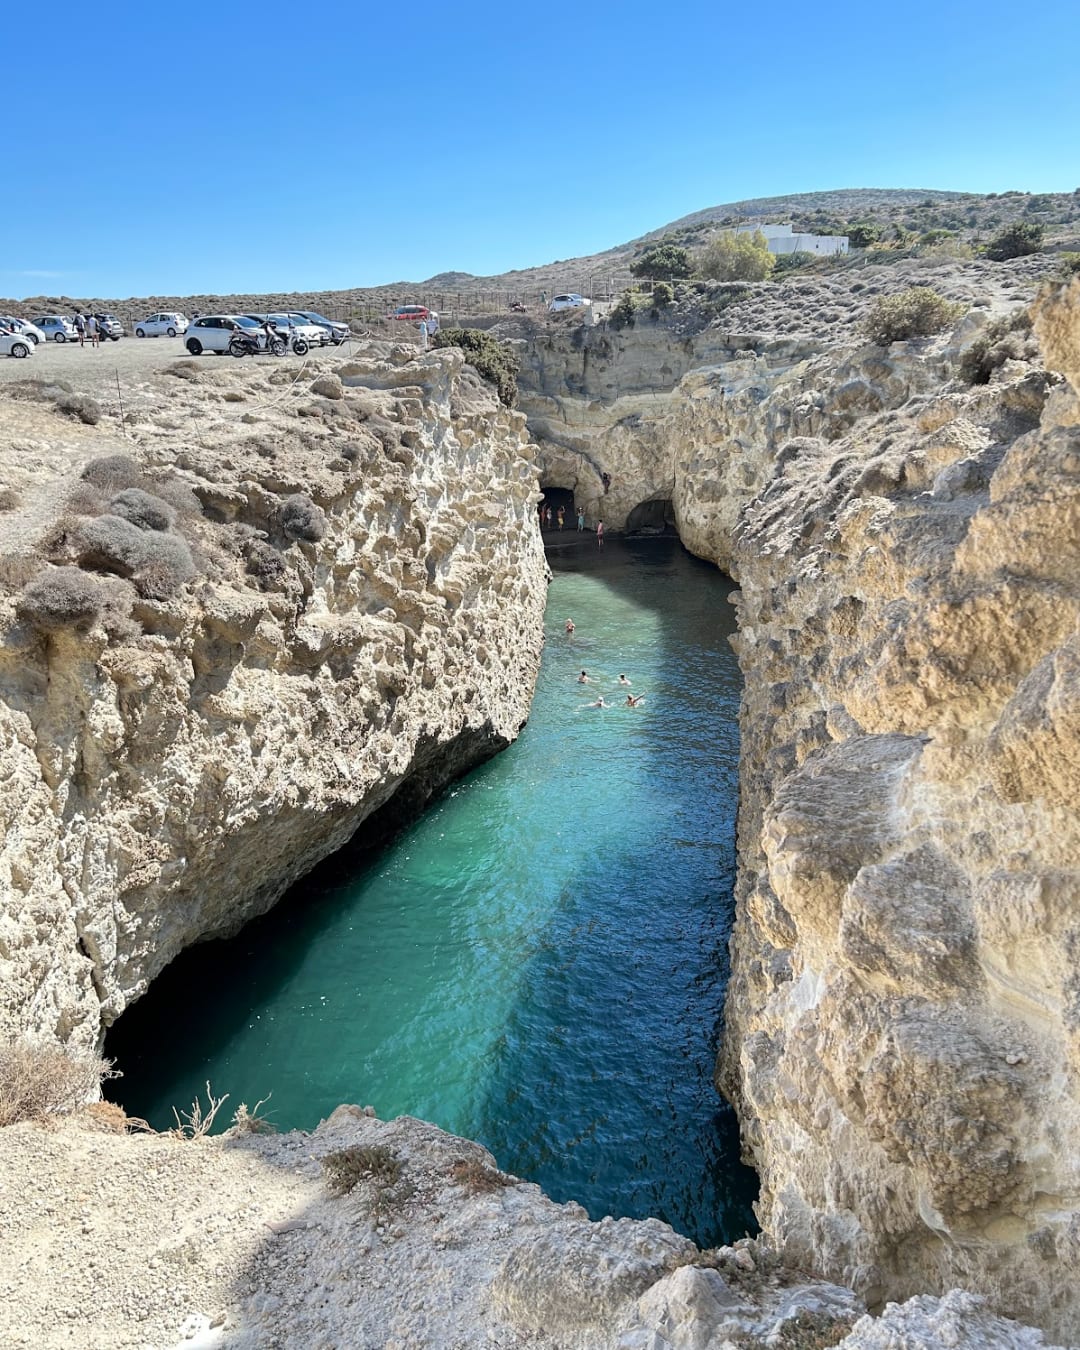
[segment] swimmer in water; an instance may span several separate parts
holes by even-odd
[[[582,670],[576,681],[580,684],[585,684],[590,682],[590,678],[585,670]]]
[[[575,624],[571,618],[567,618],[565,625],[565,632],[569,635],[573,634],[575,630]]]
[[[618,685],[630,688],[631,683],[624,674],[620,673],[618,680]]]
[[[631,694],[627,696],[626,701],[624,706],[631,707],[636,707],[644,702],[646,695],[643,694],[635,696]]]
[[[609,705],[605,703],[605,700],[601,694],[594,702],[588,703],[583,705],[579,705],[580,708],[595,708],[606,709]]]

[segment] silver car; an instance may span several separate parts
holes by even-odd
[[[348,322],[333,321],[315,312],[297,312],[293,317],[329,330],[330,340],[334,345],[340,345],[351,337],[351,330]]]
[[[60,343],[76,341],[79,336],[73,322],[65,317],[56,315],[41,316],[35,320],[35,325],[47,339]]]
[[[138,338],[164,335],[170,337],[175,337],[186,332],[189,325],[186,316],[177,312],[160,312],[148,316],[135,325],[134,334]]]

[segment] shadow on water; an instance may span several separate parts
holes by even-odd
[[[555,576],[546,620],[547,644],[534,713],[517,744],[455,785],[385,850],[351,844],[294,887],[277,908],[226,943],[206,943],[182,955],[111,1031],[106,1050],[125,1072],[114,1093],[130,1112],[161,1126],[206,1083],[251,1103],[272,1088],[278,1126],[310,1128],[342,1099],[372,1103],[381,1114],[414,1113],[487,1144],[505,1168],[542,1184],[555,1198],[581,1201],[593,1216],[657,1214],[705,1244],[754,1230],[755,1177],[738,1162],[737,1127],[711,1082],[727,970],[734,864],[739,678],[726,638],[735,629],[724,578],[668,540],[610,540],[602,553],[591,537],[545,536]],[[623,667],[647,700],[641,708],[582,709],[599,690],[612,700],[626,695],[616,682]],[[579,624],[572,639],[563,634],[564,608]],[[575,684],[583,666],[596,682]]]

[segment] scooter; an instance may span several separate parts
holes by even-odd
[[[235,357],[260,355],[264,350],[274,355],[283,356],[287,350],[285,340],[276,334],[267,337],[266,348],[261,344],[258,332],[238,331],[233,333],[228,346],[228,353]]]

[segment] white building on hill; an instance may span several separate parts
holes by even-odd
[[[766,240],[769,251],[774,254],[787,254],[802,252],[823,256],[847,253],[849,248],[848,236],[819,236],[811,234],[794,234],[790,224],[760,224],[748,223],[722,232],[738,234],[760,232]]]

